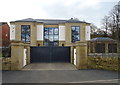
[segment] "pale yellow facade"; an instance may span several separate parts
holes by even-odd
[[[13,41],[21,41],[21,25],[30,25],[30,34],[31,32],[30,37],[30,44],[29,42],[30,46],[38,46],[39,42],[42,47],[43,45],[43,41],[45,40],[37,40],[36,37],[36,33],[37,31],[36,26],[39,25],[43,25],[45,27],[54,27],[59,28],[59,25],[45,25],[40,23],[30,22],[14,22],[16,23],[12,23],[10,24],[15,25],[15,40]],[[80,26],[80,42],[86,42],[85,29],[85,27],[90,25],[91,24],[81,23],[66,23],[62,25],[65,26],[66,30],[65,28],[65,40],[63,41],[59,41],[60,45],[58,46],[62,46],[62,43],[66,45],[64,46],[72,46],[70,45],[74,43],[71,42],[71,33],[72,35],[71,31],[71,27],[74,26]]]
[[[75,47],[77,51],[76,52],[77,59],[76,60],[76,68],[79,69],[87,69],[87,41],[86,36],[87,38],[86,33],[86,26],[90,26],[90,23],[82,22],[77,23],[75,22],[68,22],[57,24],[46,24],[38,22],[19,21],[17,21],[9,23],[14,26],[14,28],[15,34],[12,35],[16,37],[15,38],[11,40],[11,66],[12,64],[11,70],[20,70],[24,67],[23,64],[23,59],[24,53],[23,51],[26,47],[27,51],[27,56],[26,63],[29,64],[30,62],[30,46],[44,46],[44,37],[43,40],[37,40],[37,27],[38,25],[42,25],[44,30],[44,27],[53,27],[61,29],[58,27],[61,26],[65,27],[65,36],[64,40],[59,40],[59,46],[70,46],[71,48],[71,62],[73,65],[74,61],[74,55],[73,51]],[[29,43],[25,43],[21,41],[21,25],[30,25],[30,41]],[[80,41],[74,42],[75,43],[70,42],[72,41],[71,35],[72,37],[71,28],[73,26],[79,26],[80,28]],[[43,34],[44,36],[44,33]]]

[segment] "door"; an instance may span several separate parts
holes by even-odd
[[[27,49],[24,49],[24,53],[23,62],[23,66],[27,65],[26,64],[26,53]]]
[[[47,63],[56,62],[70,62],[70,47],[31,47],[30,50],[30,54],[31,52],[30,57],[30,61],[31,63],[40,62],[49,62]]]
[[[76,65],[76,48],[74,48],[74,65]]]

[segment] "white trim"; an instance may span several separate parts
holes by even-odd
[[[76,48],[74,48],[74,65],[78,64],[76,62]]]
[[[86,40],[90,40],[90,34],[91,30],[90,32],[90,26],[86,26],[85,29],[86,27],[85,32],[85,34]]]
[[[43,30],[44,29],[43,25],[37,25],[37,40],[43,40],[43,33],[44,35]]]
[[[26,53],[27,49],[24,49],[24,53],[23,60],[23,68],[26,64],[26,55],[27,57]]]
[[[66,29],[64,25],[59,25],[59,40],[61,41],[65,41],[65,29]]]
[[[10,40],[15,40],[15,25],[11,24],[10,27]]]

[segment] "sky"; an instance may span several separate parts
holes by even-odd
[[[99,27],[101,26],[101,21],[104,16],[109,14],[110,10],[117,4],[119,0],[0,0],[0,22],[8,22],[18,20],[29,18],[38,19],[64,19],[77,18],[81,21],[85,21],[91,23],[92,23]]]

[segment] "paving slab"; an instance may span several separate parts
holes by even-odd
[[[70,63],[32,63],[28,65],[27,65],[22,69],[25,70],[77,70],[75,66],[76,65],[74,65]]]

